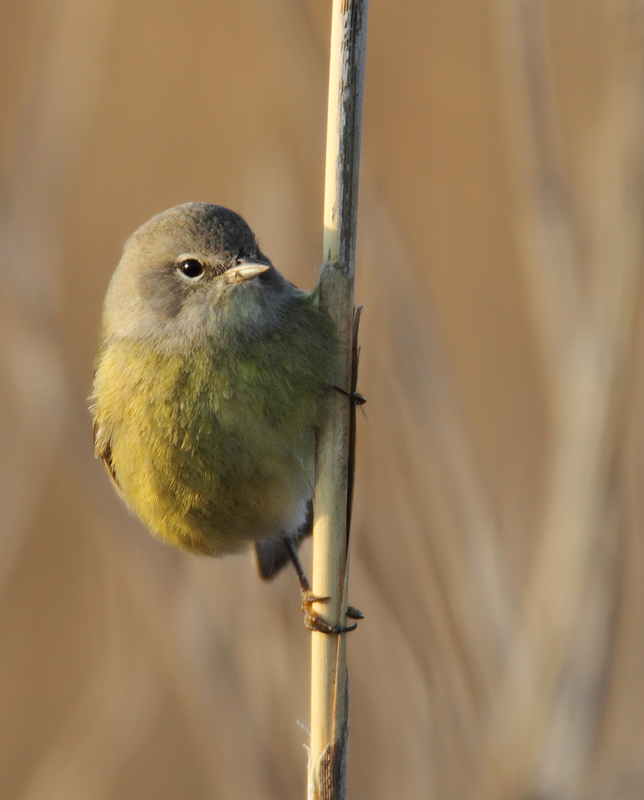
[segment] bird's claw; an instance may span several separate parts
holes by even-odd
[[[340,634],[352,631],[357,627],[357,623],[347,626],[334,625],[326,620],[313,609],[313,604],[317,602],[325,602],[331,598],[317,596],[309,591],[302,592],[302,610],[304,614],[304,624],[309,630],[329,634]],[[347,616],[353,619],[361,619],[365,617],[359,610],[349,606],[347,609]]]
[[[333,389],[352,400],[355,406],[360,407],[364,405],[367,401],[365,397],[356,391],[349,392],[336,385],[333,385]]]

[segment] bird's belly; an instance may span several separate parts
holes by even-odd
[[[156,536],[170,543],[195,552],[219,555],[244,549],[249,542],[294,532],[305,518],[306,506],[312,495],[314,478],[315,430],[321,419],[329,371],[318,352],[298,351],[301,342],[297,336],[287,341],[259,341],[247,352],[215,356],[195,350],[183,357],[140,352],[137,343],[117,340],[104,354],[95,381],[98,398],[95,413],[103,438],[109,443],[110,466],[130,507]],[[102,388],[108,374],[113,379],[108,390]]]
[[[191,533],[196,533],[206,545],[207,551],[215,555],[242,550],[250,541],[279,537],[297,530],[305,518],[306,506],[312,495],[313,487],[313,463],[306,464],[293,454],[281,451],[276,453],[264,452],[254,457],[252,466],[241,458],[239,472],[227,475],[223,485],[218,476],[203,493],[185,517],[191,528]]]
[[[113,450],[114,465],[128,503],[154,534],[171,544],[195,552],[217,556],[242,550],[251,541],[277,537],[296,531],[305,519],[306,506],[312,495],[314,472],[314,436],[312,428],[305,441],[289,442],[286,434],[271,436],[261,435],[250,443],[238,431],[228,432],[215,429],[205,438],[177,449],[176,444],[156,437],[152,442],[149,431],[137,435],[138,442],[127,442],[122,463],[117,442]],[[132,451],[139,455],[132,460]]]

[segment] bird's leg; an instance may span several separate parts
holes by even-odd
[[[357,622],[349,626],[340,626],[331,624],[319,615],[313,608],[313,603],[329,601],[329,597],[321,597],[313,594],[310,584],[299,559],[296,547],[291,537],[285,537],[285,542],[287,547],[299,581],[302,594],[302,610],[304,614],[304,624],[309,630],[321,632],[327,634],[339,634],[353,631],[357,626]],[[365,617],[359,610],[349,606],[347,610],[347,616],[352,619],[361,619]]]

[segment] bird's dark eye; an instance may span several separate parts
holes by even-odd
[[[197,259],[189,258],[181,261],[179,265],[179,270],[182,274],[191,279],[199,278],[204,272],[204,267]]]

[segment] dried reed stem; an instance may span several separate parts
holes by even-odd
[[[353,388],[355,331],[353,291],[363,91],[366,50],[367,0],[333,0],[324,212],[324,263],[320,279],[320,298],[336,323],[343,352],[337,382],[347,390]],[[326,619],[337,625],[344,625],[347,605],[348,563],[348,518],[352,478],[352,410],[346,397],[334,392],[329,401],[328,417],[318,436],[316,474],[313,569],[313,593],[330,599],[318,608]],[[345,766],[348,729],[348,691],[345,656],[345,636],[313,632],[312,639],[311,738],[308,794],[309,800],[345,798],[346,794]]]

